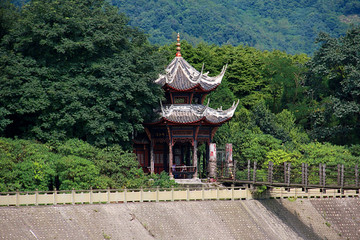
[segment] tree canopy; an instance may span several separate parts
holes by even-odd
[[[95,147],[81,140],[75,139],[70,139],[62,143],[42,144],[32,140],[16,140],[0,138],[0,192],[21,190],[22,191],[32,191],[36,189],[43,191],[52,190],[55,188],[59,190],[82,189],[104,189],[109,188],[118,189],[126,187],[128,188],[151,187],[157,186],[164,187],[174,186],[175,182],[169,178],[166,174],[158,175],[145,175],[141,168],[138,168],[138,163],[135,157],[135,154],[124,151],[119,145],[113,145],[112,147],[100,148]]]
[[[360,27],[354,27],[347,32],[344,37],[334,38],[324,33],[319,35],[317,41],[321,43],[321,47],[307,65],[308,69],[306,76],[306,83],[310,88],[312,98],[318,102],[317,110],[312,113],[311,120],[313,127],[311,133],[314,137],[327,141],[332,141],[339,144],[345,144],[351,142],[359,142],[360,131],[360,127],[359,123],[360,119]]]
[[[88,1],[84,0],[58,1],[34,0],[24,6],[19,13],[18,19],[1,39],[0,54],[0,103],[0,131],[7,137],[35,138],[44,141],[79,138],[99,146],[115,143],[128,143],[133,133],[141,128],[141,123],[152,115],[152,108],[157,102],[162,93],[152,82],[162,65],[157,49],[149,44],[144,33],[135,28],[128,26],[128,19],[122,14],[118,14],[118,9],[101,0]]]
[[[121,0],[112,0],[113,4],[117,6],[131,18],[131,24],[145,30],[150,36],[150,42],[158,44],[167,44],[176,39],[176,33],[180,32],[193,46],[203,41],[219,45],[230,44],[235,46],[240,44],[255,47],[261,50],[269,50],[278,49],[292,54],[303,53],[312,54],[317,47],[314,41],[319,32],[327,32],[336,37],[343,34],[349,23],[359,24],[360,5],[358,0],[279,0],[275,1],[261,0],[228,0],[224,1],[212,0],[190,1],[162,0],[135,0],[131,1]]]

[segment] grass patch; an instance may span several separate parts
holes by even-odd
[[[295,202],[297,199],[297,197],[288,197],[288,201],[293,202]]]

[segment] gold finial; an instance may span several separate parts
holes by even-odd
[[[180,36],[178,32],[177,36],[177,40],[176,47],[177,45],[176,51],[177,49],[176,57],[181,57],[180,49],[181,51],[180,44]]]

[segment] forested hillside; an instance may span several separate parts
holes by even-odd
[[[350,22],[360,23],[360,2],[356,0],[283,0],[272,1],[266,0],[226,0],[222,1],[216,0],[185,1],[169,0],[135,0],[131,1],[121,0],[112,0],[113,4],[119,7],[120,11],[125,13],[131,18],[130,24],[145,30],[150,35],[149,40],[160,45],[167,44],[175,40],[175,33],[180,32],[184,38],[194,45],[202,41],[219,45],[230,44],[235,46],[241,44],[251,46],[263,50],[270,50],[277,49],[291,54],[300,53],[312,54],[316,47],[314,40],[321,31],[326,32],[335,37],[344,34]]]
[[[33,0],[18,10],[8,1],[0,3],[0,138],[0,191],[15,190],[52,189],[89,188],[149,186],[148,179],[159,180],[158,184],[172,184],[166,176],[147,176],[138,169],[134,154],[130,154],[132,138],[136,132],[142,131],[142,123],[154,117],[154,111],[163,97],[163,92],[153,81],[175,55],[175,43],[159,46],[150,44],[146,34],[137,28],[130,26],[127,18],[115,7],[103,0],[70,0],[66,1],[50,0]],[[319,47],[310,58],[307,54],[292,54],[277,50],[268,51],[245,45],[219,45],[203,42],[192,46],[193,37],[185,34],[181,42],[182,56],[198,70],[205,64],[204,71],[216,76],[224,65],[229,64],[222,83],[209,97],[211,108],[226,107],[239,98],[240,104],[232,120],[221,127],[215,136],[215,142],[220,146],[228,142],[234,144],[234,157],[238,162],[257,161],[260,170],[269,160],[279,165],[283,162],[317,164],[322,162],[352,166],[360,163],[360,26],[353,26],[336,38],[324,33],[317,36]]]
[[[108,0],[115,6],[129,17],[131,26],[142,28],[148,35],[151,43],[162,45],[175,41],[177,31],[194,46],[202,41],[219,45],[230,44],[235,46],[240,44],[254,47],[261,50],[280,50],[292,54],[301,53],[312,54],[317,47],[315,40],[316,36],[321,32],[329,33],[333,38],[344,34],[350,24],[360,24],[360,2],[356,0],[280,0],[273,1],[265,0],[201,0],[197,1],[175,0]],[[30,0],[12,0],[19,7]]]

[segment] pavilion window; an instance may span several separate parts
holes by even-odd
[[[139,163],[143,165],[144,163],[144,154],[140,153],[137,154],[137,158],[139,162]]]
[[[163,153],[155,153],[155,164],[163,164],[164,162],[164,158]]]
[[[187,97],[175,97],[174,100],[174,104],[186,104],[187,102]]]

